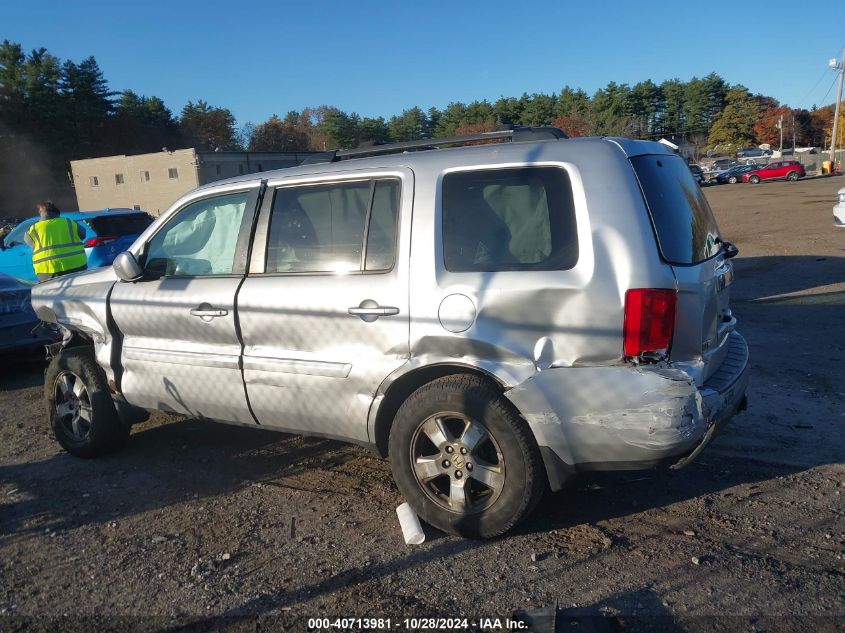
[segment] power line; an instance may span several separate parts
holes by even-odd
[[[830,86],[821,101],[822,105],[824,102],[828,95],[832,89],[838,78],[838,73],[836,76],[835,74],[833,81],[832,81]]]
[[[806,105],[807,99],[818,86],[821,82],[826,74],[827,74],[828,70],[826,67],[813,87],[808,92],[799,102],[800,106]]]

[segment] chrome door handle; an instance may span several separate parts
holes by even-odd
[[[393,316],[399,314],[399,308],[391,306],[381,306],[374,300],[367,299],[363,301],[357,306],[348,308],[348,314],[360,317],[364,321],[368,323],[376,321],[379,317],[386,316]]]
[[[220,317],[228,315],[228,310],[224,309],[217,309],[205,303],[190,311],[190,315],[202,318],[205,320],[216,317]]]
[[[374,316],[392,316],[400,313],[399,308],[387,306],[383,307],[379,307],[370,308],[352,307],[348,308],[348,314],[359,316],[365,315]]]

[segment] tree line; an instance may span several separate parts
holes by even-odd
[[[580,89],[564,86],[558,94],[537,93],[468,103],[454,102],[442,109],[413,107],[391,117],[365,117],[326,105],[291,111],[258,124],[248,123],[239,128],[231,110],[198,100],[188,102],[177,116],[158,97],[140,95],[130,89],[113,92],[93,56],[78,62],[59,59],[42,48],[25,53],[19,44],[5,40],[0,48],[0,160],[5,167],[0,171],[0,213],[30,209],[34,200],[49,194],[71,207],[75,202],[68,174],[70,160],[118,154],[133,154],[192,147],[202,150],[292,151],[349,148],[361,145],[488,131],[503,125],[557,125],[571,136],[614,135],[641,138],[680,137],[699,147],[714,147],[728,153],[759,143],[778,144],[781,120],[788,147],[794,134],[797,145],[820,145],[830,138],[834,108],[791,109],[768,96],[751,93],[745,86],[728,84],[715,73],[688,80],[673,79],[657,84],[648,79],[632,86],[611,82],[591,95]]]

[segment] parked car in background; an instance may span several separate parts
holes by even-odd
[[[768,157],[772,156],[772,151],[758,148],[745,148],[737,151],[737,158],[757,158]]]
[[[55,342],[56,338],[52,333],[57,330],[42,325],[31,307],[31,285],[5,274],[0,274],[0,352],[35,350],[44,345]]]
[[[688,166],[694,177],[697,183],[701,186],[705,184],[704,174],[703,170],[699,165],[695,164],[689,164]]]
[[[756,164],[750,165],[736,165],[711,177],[711,182],[715,182],[721,184],[734,184],[741,181],[741,175],[762,167]]]
[[[416,151],[413,142],[326,153],[321,164],[251,174],[206,185],[183,196],[108,267],[38,284],[32,294],[37,315],[66,333],[44,376],[48,420],[59,443],[74,456],[95,458],[125,443],[132,423],[153,410],[356,442],[389,459],[398,489],[421,518],[445,532],[488,538],[506,532],[530,512],[546,489],[557,490],[577,471],[649,468],[690,463],[745,402],[750,356],[729,304],[737,249],[721,235],[707,200],[684,160],[661,143],[617,138],[568,138],[555,128],[520,128],[507,132],[508,143]],[[471,134],[466,142],[490,138]]]
[[[838,203],[833,208],[834,225],[836,226],[845,228],[845,187],[838,190]]]
[[[765,180],[783,179],[795,181],[806,175],[803,165],[797,161],[782,161],[768,164],[764,167],[742,174],[742,181],[755,184]]]
[[[117,254],[127,249],[134,241],[152,222],[153,218],[147,212],[127,209],[106,209],[96,212],[62,212],[61,217],[77,221],[82,225],[86,233],[84,244],[88,259],[88,268],[96,268],[111,264]],[[32,264],[32,250],[24,241],[24,235],[39,218],[31,217],[19,223],[0,241],[0,272],[4,273],[23,280],[33,281],[37,280]]]
[[[712,162],[709,167],[709,171],[723,171],[737,164],[737,161],[729,158],[721,158]]]

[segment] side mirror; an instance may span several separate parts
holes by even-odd
[[[134,255],[128,251],[124,251],[117,255],[113,263],[113,267],[119,279],[126,282],[135,281],[143,277],[144,272]]]
[[[733,243],[723,240],[721,242],[723,246],[724,253],[725,259],[730,259],[738,255],[739,250]]]

